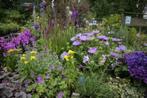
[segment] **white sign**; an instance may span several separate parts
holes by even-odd
[[[147,13],[144,13],[143,18],[143,19],[147,19]]]
[[[130,25],[131,23],[131,21],[132,17],[130,16],[126,16],[125,19],[125,24]]]

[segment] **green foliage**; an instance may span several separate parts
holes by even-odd
[[[19,60],[19,54],[20,50],[18,49],[12,49],[8,50],[8,51],[4,53],[5,52],[1,53],[1,57],[0,60],[2,65],[0,66],[6,67],[8,71],[15,71],[15,70],[17,67],[17,60]]]
[[[122,20],[122,17],[118,14],[112,14],[111,16],[104,18],[103,17],[102,26],[106,29],[104,30],[109,31],[112,32],[110,31],[116,32],[120,29]],[[116,33],[115,32],[115,34],[116,34]]]
[[[77,33],[75,29],[75,27],[70,26],[68,27],[64,30],[59,27],[56,27],[54,31],[50,33],[52,34],[49,35],[49,40],[48,38],[47,43],[50,50],[51,48],[51,50],[56,52],[59,53],[62,49],[66,47],[68,42],[69,42],[71,37]]]
[[[114,98],[114,94],[109,86],[110,85],[108,85],[102,81],[100,79],[100,75],[96,74],[87,74],[89,75],[84,75],[80,76],[77,82],[76,90],[79,94],[80,92],[80,98],[108,98],[109,95],[109,98]]]
[[[12,10],[0,9],[0,17],[1,15],[0,24],[0,35],[3,35],[10,34],[10,33],[18,31],[20,27],[21,19],[23,16],[23,15],[19,13],[21,12],[14,10]]]
[[[144,92],[146,87],[141,84],[142,83],[137,82],[133,84],[132,81],[128,80],[130,79],[126,79],[122,78],[124,79],[118,77],[116,78],[112,78],[112,77],[107,81],[109,81],[108,84],[109,84],[111,89],[115,90],[116,94],[114,98],[144,98]]]
[[[93,10],[94,14],[95,12],[98,18],[102,18],[106,16],[108,16],[112,14],[119,14],[123,12],[131,12],[138,13],[142,13],[145,5],[147,2],[146,0],[139,1],[135,0],[89,0],[91,4],[92,12]],[[136,15],[131,15],[134,16]],[[139,6],[136,6],[137,5]]]
[[[10,23],[0,23],[0,33],[1,31],[0,35],[5,35],[10,33],[11,31],[11,33],[17,31],[19,28],[21,26],[16,23],[12,22]]]
[[[17,66],[17,61],[19,58],[18,54],[11,54],[7,55],[4,59],[4,65],[9,69],[7,70],[13,71],[17,68],[16,64]]]
[[[42,97],[54,97],[56,96],[58,92],[63,91],[65,96],[69,95],[65,92],[67,92],[67,85],[66,80],[62,77],[66,76],[66,73],[64,72],[64,68],[59,61],[57,55],[49,52],[42,52],[36,53],[36,51],[31,51],[26,53],[21,56],[21,60],[19,61],[17,67],[18,65],[18,71],[21,77],[22,77],[21,80],[25,82],[26,80],[30,80],[29,86],[27,87],[27,91],[32,93],[34,98],[36,98],[38,96],[39,98]],[[38,77],[41,77],[41,80],[38,80]]]
[[[48,69],[49,66],[53,64],[54,66],[54,64],[56,65],[60,65],[60,63],[57,56],[54,54],[52,54],[48,52],[42,52],[36,53],[36,51],[30,51],[32,52],[28,52],[22,55],[20,59],[20,61],[18,61],[18,66],[17,64],[18,68],[19,73],[20,71],[20,75],[21,75],[25,78],[31,78],[32,71],[35,75],[44,74],[45,74]]]

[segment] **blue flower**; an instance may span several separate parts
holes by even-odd
[[[89,62],[89,56],[87,55],[83,57],[83,63],[85,63]]]
[[[45,82],[44,81],[42,77],[43,76],[38,76],[37,79],[37,83],[41,84]]]
[[[129,53],[124,55],[124,57],[125,61],[128,66],[128,70],[131,76],[137,79],[142,80],[146,83],[147,83],[147,54],[142,51],[134,51],[136,52]]]
[[[88,51],[89,53],[94,54],[97,52],[97,48],[95,47],[90,47]]]
[[[125,51],[127,49],[126,46],[122,45],[119,45],[118,48],[117,46],[115,50],[121,52],[121,51]]]
[[[81,45],[81,42],[77,40],[78,41],[74,41],[72,44],[73,46],[77,46]]]
[[[98,36],[97,38],[101,40],[106,41],[109,39],[107,36]]]

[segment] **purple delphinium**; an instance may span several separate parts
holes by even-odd
[[[73,46],[77,46],[81,45],[81,42],[77,40],[72,43]]]
[[[88,63],[89,61],[89,56],[87,55],[83,57],[83,63]]]
[[[63,98],[64,94],[65,93],[61,91],[57,94],[57,98]]]
[[[119,45],[118,48],[117,46],[115,50],[118,51],[125,51],[127,49],[126,46],[122,45]]]
[[[36,82],[40,84],[44,83],[44,81],[42,77],[43,76],[38,76]]]
[[[146,83],[147,83],[147,54],[142,51],[136,51],[134,52],[125,54],[124,57],[125,61],[128,66],[128,70],[131,76],[137,79],[142,80]]]
[[[71,17],[72,21],[76,21],[78,17],[79,14],[77,9],[75,8],[73,8]]]
[[[39,29],[40,31],[40,27],[39,23],[34,23],[33,26],[34,29],[38,31]]]
[[[41,11],[46,9],[47,4],[45,0],[42,0],[42,1],[39,5]]]
[[[88,49],[88,53],[95,54],[97,52],[97,48],[95,47],[91,47]]]
[[[106,41],[109,39],[107,36],[98,36],[97,38],[101,40]]]
[[[45,0],[41,0],[43,1],[39,4],[40,10],[40,15],[43,16],[45,15],[45,11],[47,6],[47,4]]]

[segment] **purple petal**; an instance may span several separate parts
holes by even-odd
[[[93,47],[89,48],[88,52],[92,54],[93,54],[97,52],[97,48],[96,47]]]

